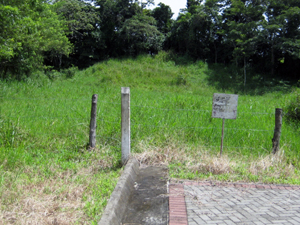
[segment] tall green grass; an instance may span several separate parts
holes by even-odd
[[[76,73],[74,77],[68,78],[56,76],[55,80],[49,80],[46,75],[39,73],[21,82],[12,81],[8,82],[0,81],[0,169],[3,173],[7,171],[16,171],[27,166],[38,168],[47,177],[55,176],[55,172],[47,170],[49,165],[56,164],[62,170],[78,170],[78,165],[85,168],[96,153],[85,151],[88,141],[91,100],[92,94],[98,94],[97,141],[97,148],[108,147],[106,151],[101,153],[98,157],[112,159],[112,173],[108,174],[109,179],[118,177],[119,166],[121,155],[120,150],[121,130],[120,126],[121,110],[121,87],[131,87],[131,124],[132,152],[141,152],[140,144],[143,140],[154,146],[167,146],[174,140],[200,149],[204,149],[212,154],[218,155],[220,147],[222,120],[211,118],[212,102],[213,93],[239,93],[237,120],[226,120],[225,127],[224,152],[230,156],[240,156],[251,158],[257,158],[271,153],[274,124],[274,116],[275,108],[283,108],[291,101],[294,96],[293,92],[284,91],[280,88],[264,89],[263,94],[256,96],[252,90],[238,91],[232,84],[227,86],[223,83],[222,87],[213,84],[222,82],[222,76],[214,77],[216,72],[223,73],[224,77],[229,77],[226,71],[221,72],[201,61],[179,66],[174,61],[168,60],[165,53],[161,53],[156,56],[140,56],[134,59],[111,59]],[[300,151],[299,127],[288,124],[284,119],[282,130],[281,143],[281,149],[288,161],[298,168],[300,167],[298,160]],[[93,207],[101,212],[106,203],[101,204]],[[105,179],[106,169],[99,171],[101,179]],[[88,202],[87,213],[92,212],[91,207]],[[99,189],[94,196],[101,194],[101,184]],[[6,180],[5,175],[3,175],[0,185]],[[92,213],[91,217],[95,219],[97,215]],[[103,184],[105,191],[107,185]],[[108,192],[112,191],[113,185]]]

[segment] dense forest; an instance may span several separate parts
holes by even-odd
[[[171,19],[173,14],[170,7],[162,3],[152,10],[147,7],[154,4],[153,0],[142,1],[134,0],[94,0],[90,1],[76,0],[0,0],[0,78],[22,79],[37,70],[60,70],[71,67],[84,68],[102,60],[119,57],[134,56],[141,54],[156,54],[160,49],[194,60],[202,60],[208,62],[235,66],[241,69],[246,83],[247,71],[252,71],[272,77],[277,77],[281,79],[297,81],[299,77],[300,67],[300,0],[187,0],[186,7],[181,12],[176,20]]]

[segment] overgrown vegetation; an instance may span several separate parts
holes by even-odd
[[[53,223],[66,224],[96,224],[116,183],[120,173],[120,133],[121,87],[131,87],[131,108],[132,152],[144,164],[164,164],[169,166],[171,177],[183,179],[216,179],[224,181],[242,181],[299,184],[299,151],[300,147],[299,128],[284,120],[282,131],[280,155],[272,156],[271,152],[274,123],[274,112],[276,107],[289,107],[290,102],[294,101],[297,91],[289,84],[270,80],[267,87],[259,86],[252,89],[240,89],[241,81],[230,83],[230,74],[227,69],[221,70],[218,65],[213,66],[202,61],[192,62],[186,59],[185,63],[179,64],[181,59],[169,60],[175,56],[161,51],[157,56],[146,55],[133,58],[111,59],[80,71],[74,68],[64,72],[53,71],[49,74],[38,72],[20,82],[12,80],[0,82],[0,191],[0,217],[5,224],[12,223],[33,222],[41,224]],[[238,93],[238,119],[225,121],[224,157],[218,158],[220,143],[222,120],[211,118],[212,98],[214,92]],[[94,93],[98,94],[97,145],[93,151],[87,151],[91,98]],[[242,73],[237,68],[235,73]],[[262,75],[256,73],[257,79]]]

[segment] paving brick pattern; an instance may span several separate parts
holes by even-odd
[[[187,216],[187,212],[186,208],[184,190],[184,186],[179,184],[175,185],[170,184],[172,185],[169,185],[169,225],[188,225]]]
[[[251,224],[257,225],[276,224],[300,224],[300,187],[298,186],[255,185],[251,184],[227,184],[197,183],[186,182],[180,185],[184,188],[184,193],[187,212],[188,225],[209,224],[220,224],[224,225],[237,224],[242,224],[246,225]],[[173,184],[173,195],[177,192],[175,192],[177,186]],[[172,216],[170,213],[170,225],[172,224],[171,222]],[[173,208],[172,203],[170,203],[170,209]]]

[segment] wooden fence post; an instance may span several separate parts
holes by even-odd
[[[130,88],[128,87],[122,87],[121,90],[121,98],[122,96],[121,103],[121,108],[122,118],[121,122],[122,138],[121,144],[122,156],[122,164],[124,165],[128,161],[130,154],[130,147],[131,143],[130,136]]]
[[[89,147],[90,149],[95,147],[96,143],[96,121],[97,107],[97,103],[98,95],[96,94],[95,93],[92,97],[92,101],[91,116],[90,125],[89,142]]]
[[[222,156],[223,148],[224,134],[224,130],[225,118],[223,118],[222,121],[222,133],[221,142],[220,157]]]
[[[282,109],[278,108],[276,108],[275,113],[275,124],[274,135],[272,140],[273,146],[273,154],[276,154],[279,150],[280,138],[281,134],[282,118]]]

